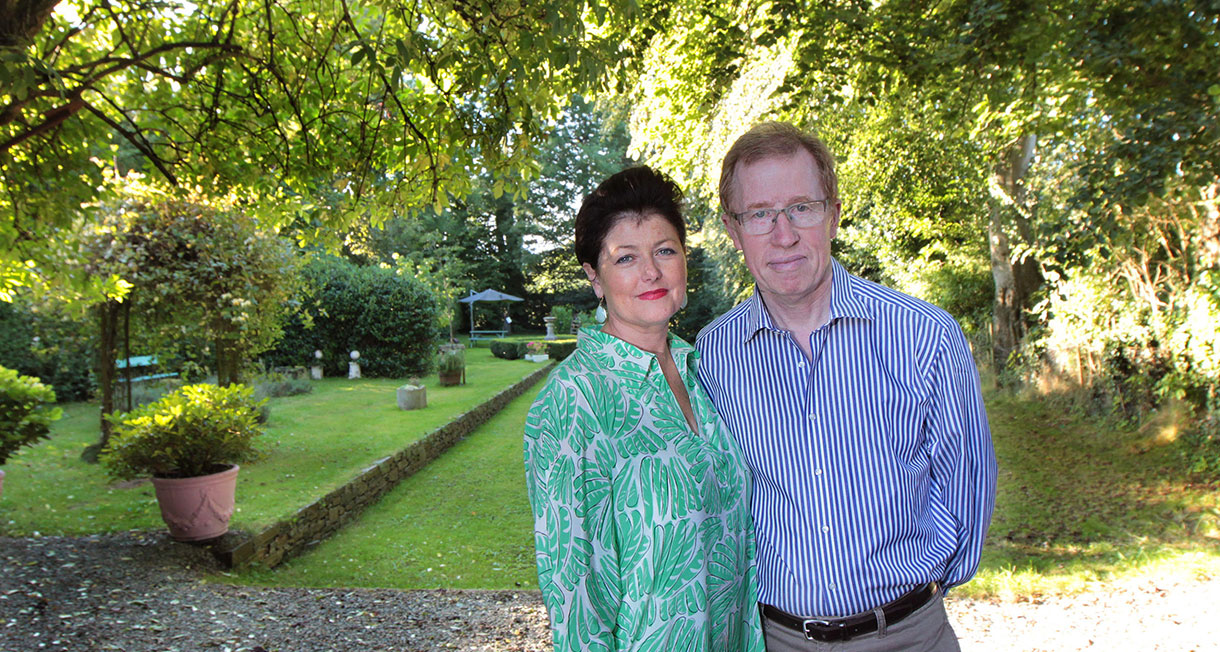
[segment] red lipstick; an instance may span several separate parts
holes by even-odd
[[[645,300],[654,300],[662,298],[668,294],[668,290],[662,288],[654,290],[638,295],[638,298]]]

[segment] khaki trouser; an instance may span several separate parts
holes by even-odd
[[[942,597],[938,595],[925,605],[896,624],[881,627],[878,631],[845,641],[827,642],[808,640],[802,633],[763,618],[766,652],[960,652],[960,648],[955,634],[948,620]]]

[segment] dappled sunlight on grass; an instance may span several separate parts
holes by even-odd
[[[1133,445],[1149,436],[1139,429],[1072,415],[1050,403],[993,394],[986,397],[1000,468],[996,511],[976,580],[954,591],[967,596],[1029,597],[1054,593],[1073,593],[1152,570],[1220,575],[1220,487],[1184,482],[1170,448]]]
[[[993,559],[983,567],[971,582],[953,590],[954,595],[977,598],[1030,599],[1051,595],[1070,595],[1097,589],[1099,585],[1109,586],[1152,578],[1173,578],[1197,580],[1220,578],[1220,552],[1151,543],[1120,548],[1103,543],[1084,546],[1068,546],[1035,550],[991,550]]]

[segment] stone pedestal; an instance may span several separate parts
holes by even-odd
[[[426,387],[422,386],[417,386],[408,384],[397,388],[397,404],[400,409],[407,410],[420,409],[426,407]]]
[[[323,370],[322,366],[318,365],[312,366],[310,371],[312,379],[317,380],[321,380],[323,377]]]
[[[554,327],[555,317],[551,316],[546,316],[544,319],[546,329],[545,340],[556,340],[557,337],[554,331]]]
[[[353,361],[354,362],[349,362],[349,366],[348,379],[356,379],[361,378],[361,372],[360,367],[358,363]]]
[[[544,353],[545,354],[527,354],[523,357],[528,361],[533,362],[545,362],[549,360],[549,355]]]

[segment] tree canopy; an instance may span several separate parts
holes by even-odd
[[[640,56],[621,69],[621,83],[632,91],[635,147],[713,198],[718,162],[734,137],[762,118],[782,118],[818,131],[840,158],[847,211],[844,248],[873,261],[878,276],[893,278],[894,258],[951,261],[955,250],[986,246],[996,290],[993,327],[998,362],[1004,364],[1026,332],[1026,320],[1047,270],[1063,275],[1066,265],[1080,265],[1093,249],[1094,238],[1107,238],[1130,228],[1123,215],[1182,184],[1199,187],[1217,183],[1220,140],[1214,121],[1220,101],[1220,37],[1216,2],[946,2],[930,4],[844,0],[833,2],[780,2],[755,5],[656,4],[657,29],[638,49]],[[1050,196],[1030,190],[1063,184],[1074,191]]]
[[[16,0],[0,5],[0,258],[0,290],[30,282],[33,266],[52,267],[56,257],[45,250],[48,237],[69,226],[96,193],[105,167],[140,168],[173,184],[216,183],[220,188],[247,187],[261,200],[273,203],[304,238],[323,238],[358,213],[380,219],[394,208],[444,207],[453,197],[465,197],[480,169],[494,176],[496,193],[512,188],[529,169],[544,123],[553,118],[573,91],[595,87],[617,47],[596,29],[627,9],[620,3],[546,3],[476,1],[374,2],[301,0],[170,2],[134,0],[100,3],[83,0]]]
[[[1148,383],[1110,383],[1145,397],[1184,397],[1217,403],[1220,234],[1220,3],[1215,0],[911,2],[850,0],[719,3],[700,0],[530,3],[517,0],[325,1],[9,0],[0,14],[0,301],[37,285],[94,306],[123,295],[130,283],[121,272],[85,274],[71,235],[101,223],[115,204],[111,180],[135,169],[178,195],[237,197],[241,213],[309,248],[320,242],[360,263],[390,266],[450,301],[464,288],[494,285],[532,298],[517,309],[541,313],[541,295],[572,305],[588,295],[570,253],[571,219],[580,197],[608,174],[638,159],[671,173],[688,192],[692,282],[703,288],[680,327],[687,333],[752,290],[752,282],[720,226],[716,187],[722,155],[737,136],[762,119],[784,119],[819,133],[838,158],[845,213],[834,253],[855,271],[950,308],[1008,378],[1068,370],[1079,383],[1152,373]]]

